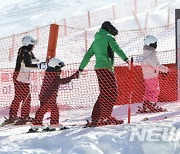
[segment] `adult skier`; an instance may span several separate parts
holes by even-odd
[[[113,106],[115,105],[117,98],[118,93],[117,90],[116,79],[113,71],[114,59],[114,52],[126,62],[128,63],[128,59],[124,52],[123,51],[119,46],[114,37],[114,36],[118,35],[118,31],[109,21],[105,21],[101,26],[100,30],[95,34],[95,39],[86,53],[81,63],[77,72],[78,73],[82,72],[86,66],[89,62],[91,57],[95,55],[96,61],[96,63],[94,69],[95,69],[98,80],[99,87],[100,93],[96,102],[93,109],[91,117],[92,121],[93,122],[88,122],[86,126],[89,127],[111,124],[120,124],[124,122],[122,120],[118,120],[114,117],[111,115],[113,110]]]
[[[38,63],[38,58],[37,60],[33,53],[34,46],[37,44],[37,40],[30,36],[26,36],[22,38],[22,44],[23,46],[19,48],[17,56],[16,64],[15,69],[13,74],[13,78],[15,94],[14,98],[10,106],[9,117],[9,118],[4,121],[4,124],[7,124],[12,123],[16,121],[16,124],[24,124],[28,121],[30,120],[29,114],[30,112],[31,95],[30,92],[30,74],[32,70],[32,69],[37,68],[46,68],[46,63],[44,62]],[[22,101],[21,110],[21,116],[19,117],[17,117],[17,113],[21,103]]]

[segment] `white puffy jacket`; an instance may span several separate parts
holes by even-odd
[[[30,77],[31,72],[35,69],[38,69],[36,67],[32,68],[34,67],[26,67],[23,61],[21,63],[21,67],[19,73],[17,77],[17,81],[19,81],[25,83],[30,83],[31,80]],[[37,64],[38,60],[39,59],[34,59],[30,60],[33,61],[31,62]]]
[[[142,65],[143,76],[145,79],[156,78],[158,77],[159,72],[167,73],[169,71],[168,67],[166,67],[160,64],[159,63],[156,53],[157,52],[153,47],[145,46],[144,45],[142,57],[142,62],[141,67]]]

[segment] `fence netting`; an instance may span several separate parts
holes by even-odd
[[[59,122],[65,125],[72,124],[81,124],[86,123],[86,119],[97,118],[99,117],[113,120],[111,116],[112,115],[119,119],[125,118],[121,110],[114,112],[113,109],[129,103],[130,99],[130,86],[129,82],[130,78],[129,73],[130,71],[128,65],[123,61],[119,57],[115,56],[115,66],[114,73],[104,72],[98,72],[94,70],[95,58],[92,58],[90,62],[83,72],[79,79],[73,79],[68,83],[64,84],[60,84],[60,81],[53,79],[57,76],[53,74],[49,75],[50,80],[44,86],[43,92],[42,88],[45,76],[45,72],[41,70],[36,69],[31,72],[31,81],[29,85],[19,87],[20,90],[16,101],[20,101],[14,107],[11,105],[15,95],[15,88],[13,80],[13,75],[18,49],[21,45],[21,39],[27,34],[33,35],[39,40],[34,50],[34,54],[41,62],[46,60],[49,32],[49,25],[36,30],[0,39],[0,50],[2,57],[0,61],[1,66],[0,71],[0,118],[8,117],[10,108],[10,106],[14,108],[12,114],[19,116],[28,116],[35,117],[37,110],[45,103],[50,104],[46,106],[41,114],[45,114],[44,119],[44,123],[49,122],[50,111],[53,112],[51,116],[55,116],[55,124],[59,119]],[[159,74],[160,92],[158,102],[175,102],[178,98],[177,75],[178,71],[175,64],[176,62],[175,37],[175,25],[170,26],[158,27],[147,29],[142,31],[138,30],[120,31],[116,39],[121,48],[122,48],[129,58],[133,57],[134,61],[133,66],[133,73],[132,92],[131,103],[140,103],[142,106],[145,86],[141,66],[141,58],[144,42],[143,44],[144,37],[148,34],[155,35],[158,39],[158,48],[157,48],[159,62],[169,67],[169,72],[167,75]],[[60,26],[56,52],[56,56],[66,63],[60,75],[60,78],[67,78],[76,72],[83,57],[93,40],[98,28],[86,31],[79,28],[65,27],[61,25]],[[27,108],[25,113],[20,112],[22,108]],[[53,86],[57,86],[59,84],[58,90],[54,90]],[[58,115],[56,109],[60,110]],[[53,88],[48,88],[50,84]]]

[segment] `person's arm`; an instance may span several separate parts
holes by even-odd
[[[37,59],[34,55],[32,51],[31,54],[32,59]]]
[[[32,64],[32,58],[29,52],[27,51],[25,51],[24,54],[24,63],[26,67],[38,68],[37,67],[39,66],[36,64]]]
[[[79,71],[80,69],[82,71],[86,66],[89,62],[91,57],[94,55],[94,52],[92,48],[92,44],[91,46],[86,53],[79,67]]]
[[[146,66],[154,68],[156,72],[168,73],[167,72],[169,71],[168,67],[166,67],[159,63],[159,61],[156,55],[154,54],[149,54],[148,56],[144,57],[143,58],[142,64]]]
[[[59,76],[59,80],[60,84],[66,84],[70,82],[71,82],[72,79],[77,79],[78,78],[78,74],[76,73],[72,74],[70,77],[64,78],[61,79]]]
[[[121,49],[113,36],[109,35],[107,35],[107,39],[109,43],[112,50],[120,57],[125,61],[127,62],[128,60],[127,56],[125,54],[122,49]]]
[[[158,58],[157,61],[156,66],[155,66],[158,71],[162,73],[168,73],[169,69],[169,68],[159,63]],[[157,57],[156,56],[156,58],[157,58]]]
[[[65,78],[59,78],[59,83],[62,84],[66,84],[70,82],[71,82],[72,78],[71,77],[67,77]]]

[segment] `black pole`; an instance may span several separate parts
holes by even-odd
[[[178,52],[178,48],[180,48],[180,34],[176,34],[178,33],[177,29],[177,25],[179,28],[180,24],[180,21],[179,24],[178,26],[177,24],[178,18],[180,20],[180,9],[175,9],[175,28],[176,36],[175,34],[176,40],[176,65],[178,68],[178,56],[179,56]]]

